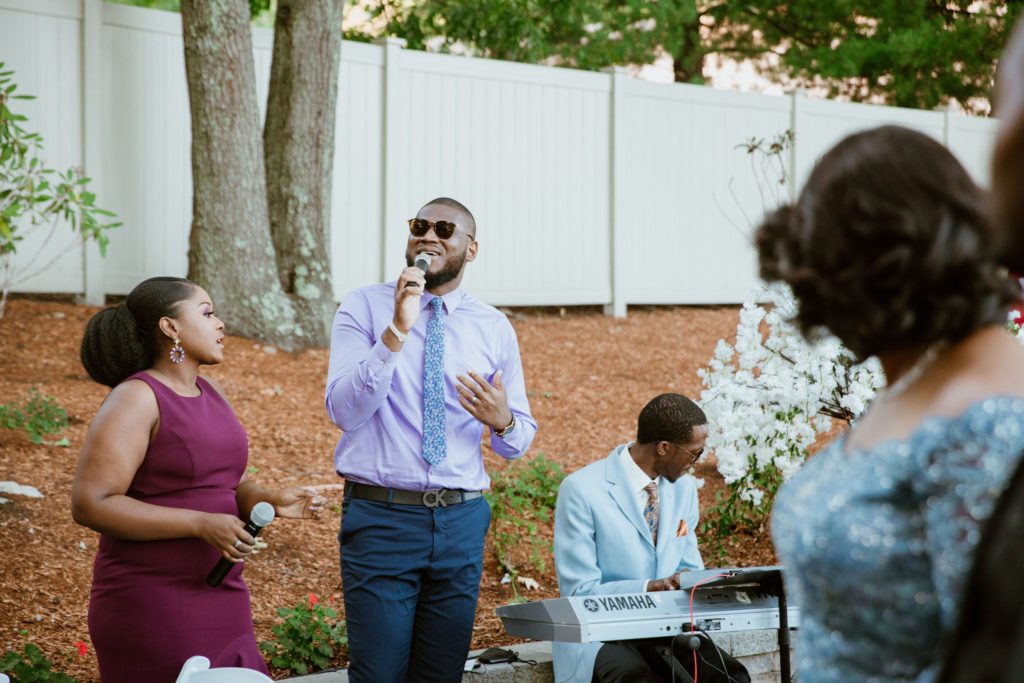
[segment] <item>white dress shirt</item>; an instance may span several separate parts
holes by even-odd
[[[636,441],[629,443],[627,447],[620,452],[619,456],[622,466],[627,478],[627,484],[634,493],[633,497],[637,505],[637,509],[642,518],[648,502],[649,495],[646,487],[653,482],[660,488],[662,476],[652,480],[636,463],[631,454],[630,450]],[[648,591],[649,581],[644,585],[644,591]]]

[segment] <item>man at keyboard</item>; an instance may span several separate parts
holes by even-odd
[[[679,589],[678,572],[704,569],[695,534],[698,521],[698,497],[694,478],[686,473],[703,453],[708,430],[706,415],[693,401],[679,394],[667,393],[653,398],[639,414],[636,441],[617,446],[610,455],[569,475],[560,485],[555,516],[554,555],[561,596],[605,595]],[[674,680],[688,683],[693,680],[694,658],[685,638],[672,638],[595,643],[552,643],[556,682],[576,683]],[[742,665],[725,653],[719,653],[708,639],[702,638],[697,658],[697,672],[701,683],[725,682],[748,683],[750,679]]]

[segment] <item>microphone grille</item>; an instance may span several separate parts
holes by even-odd
[[[275,512],[273,507],[269,502],[262,501],[254,505],[250,513],[250,519],[253,524],[261,528],[269,524],[275,518]]]
[[[425,272],[429,267],[431,263],[431,257],[427,254],[420,254],[416,256],[414,262],[414,266],[419,268]]]

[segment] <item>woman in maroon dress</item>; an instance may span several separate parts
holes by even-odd
[[[89,321],[82,343],[80,358],[92,378],[113,388],[97,412],[83,445],[72,490],[72,512],[76,521],[101,533],[95,564],[88,620],[103,683],[174,681],[186,659],[194,655],[208,656],[213,666],[238,666],[268,672],[255,641],[248,590],[241,576],[242,560],[252,551],[255,539],[245,531],[243,521],[257,502],[268,501],[280,517],[319,517],[325,500],[312,488],[294,487],[275,492],[261,489],[246,478],[247,436],[217,384],[198,375],[199,366],[222,362],[224,325],[216,316],[209,295],[194,283],[178,278],[151,278],[138,285],[123,304],[100,311]],[[218,587],[207,587],[206,576],[221,557],[237,563]]]

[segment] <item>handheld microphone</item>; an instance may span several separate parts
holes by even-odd
[[[412,266],[419,268],[424,274],[428,270],[431,263],[431,256],[425,253],[422,253],[417,255]],[[405,287],[415,286],[415,283],[409,282]]]
[[[254,537],[275,518],[274,507],[269,503],[262,501],[254,505],[250,513],[250,521],[244,525],[244,530]],[[211,587],[216,587],[222,582],[226,575],[236,563],[222,557],[207,576],[206,583]]]

